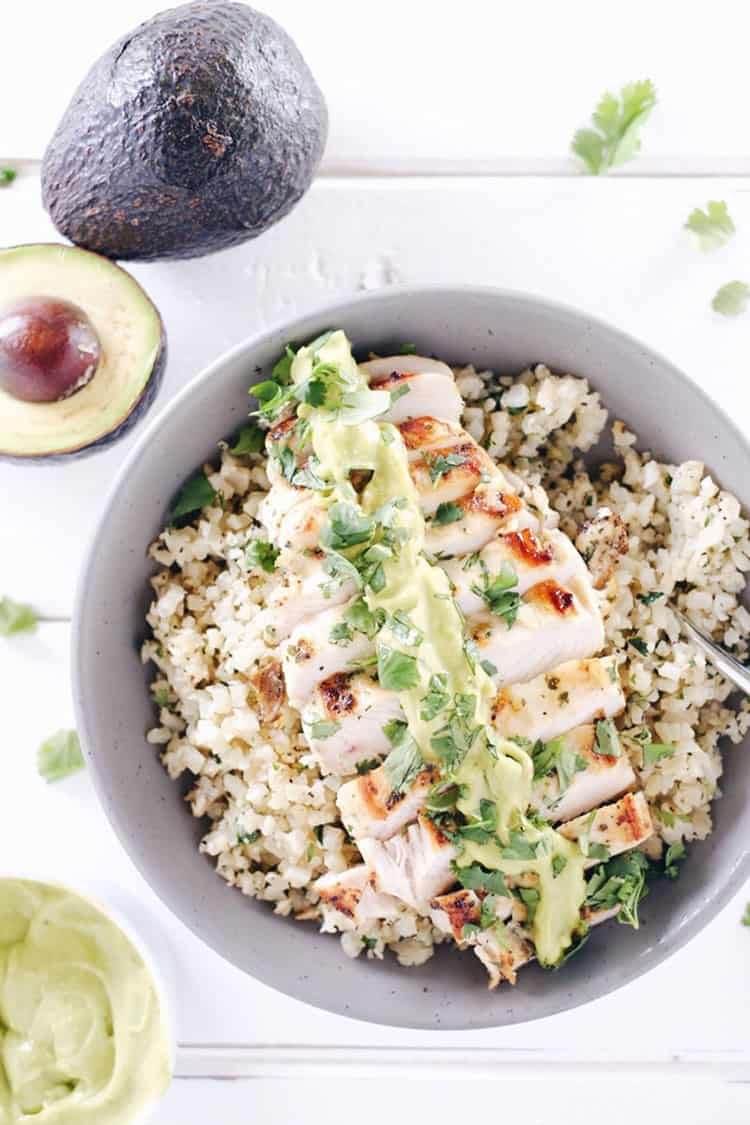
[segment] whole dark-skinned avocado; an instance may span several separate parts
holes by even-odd
[[[96,62],[76,92],[46,150],[42,172],[43,201],[59,231],[79,245],[115,259],[189,258],[228,248],[258,235],[284,216],[307,190],[321,157],[327,134],[327,113],[323,97],[294,42],[273,20],[242,3],[202,0],[161,13],[118,41]]]
[[[0,249],[0,460],[43,462],[75,457],[95,451],[123,436],[142,417],[156,396],[166,362],[166,338],[158,311],[133,276],[106,258],[68,245],[34,244]]]

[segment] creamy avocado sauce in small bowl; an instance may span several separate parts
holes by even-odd
[[[40,1125],[126,1125],[145,1120],[144,1113],[158,1101],[169,1086],[173,1053],[162,989],[135,943],[102,907],[64,886],[17,878],[0,878],[0,1125],[15,1125],[32,1120]]]

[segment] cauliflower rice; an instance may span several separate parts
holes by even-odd
[[[600,596],[609,652],[616,656],[627,704],[620,732],[649,802],[661,838],[651,841],[654,858],[665,844],[702,840],[711,832],[711,802],[720,795],[721,737],[739,743],[750,726],[750,704],[730,702],[732,687],[681,635],[673,604],[740,658],[746,660],[750,615],[739,601],[750,564],[750,537],[736,497],[720,489],[698,460],[672,467],[635,448],[637,438],[618,420],[611,426],[616,457],[590,473],[579,456],[594,446],[607,425],[607,411],[583,378],[555,375],[541,365],[514,378],[466,367],[454,372],[466,404],[462,424],[493,456],[524,479],[527,498],[543,506],[543,489],[568,536],[604,505],[619,514],[627,529],[630,548]],[[268,715],[257,688],[266,652],[250,625],[279,579],[244,569],[243,556],[248,540],[263,533],[255,517],[268,485],[262,454],[235,457],[222,444],[220,466],[204,468],[218,499],[185,528],[166,527],[149,551],[160,570],[152,580],[154,595],[147,617],[151,635],[142,648],[143,660],[157,665],[152,692],[159,709],[159,724],[147,733],[173,780],[186,771],[196,779],[186,798],[192,813],[210,824],[200,846],[229,885],[273,905],[275,913],[317,923],[325,931],[339,931],[346,954],[381,957],[388,947],[403,965],[421,964],[446,937],[429,920],[403,904],[395,919],[368,924],[366,932],[319,901],[312,884],[324,873],[343,871],[359,861],[358,852],[341,825],[335,798],[341,779],[322,775],[306,743],[298,712],[283,701]],[[641,744],[627,733],[645,727],[678,750],[650,766],[644,765]]]

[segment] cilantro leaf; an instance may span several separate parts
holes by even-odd
[[[412,343],[402,343],[399,348],[400,354],[405,355],[411,355],[416,354],[417,350],[416,344]]]
[[[342,621],[333,626],[329,634],[329,641],[334,644],[339,645],[349,644],[353,638],[353,632],[350,626],[346,621]]]
[[[673,756],[677,748],[675,744],[659,743],[649,741],[644,743],[642,749],[644,766],[650,766],[665,758]]]
[[[253,420],[251,422],[242,427],[237,436],[236,443],[228,450],[231,454],[236,456],[259,452],[263,449],[265,440],[265,433]]]
[[[750,927],[750,902],[746,905],[744,913],[741,920],[742,925]]]
[[[451,453],[446,455],[439,454],[429,458],[424,457],[428,464],[431,480],[434,487],[439,483],[440,479],[454,468],[459,467],[467,462],[469,458],[463,454]]]
[[[639,903],[648,893],[646,875],[650,866],[648,859],[642,851],[633,851],[623,855],[617,856],[596,868],[588,881],[586,903],[592,910],[605,910],[619,907],[617,921],[637,929],[639,925],[638,910]]]
[[[205,472],[201,471],[188,479],[179,492],[168,516],[169,522],[173,522],[177,519],[191,514],[202,509],[212,503],[217,494],[215,490],[206,477]]]
[[[502,850],[501,854],[503,859],[512,860],[530,860],[537,857],[536,845],[531,843],[520,831],[511,830],[509,834],[509,843]]]
[[[636,594],[636,598],[643,604],[647,606],[664,597],[664,593],[654,591],[652,592]]]
[[[340,551],[369,541],[373,534],[375,523],[373,517],[363,512],[357,505],[343,501],[337,501],[328,508],[328,521],[321,534],[321,543],[332,550]]]
[[[55,782],[66,778],[84,767],[84,761],[77,733],[73,730],[59,730],[40,745],[37,751],[37,770],[41,777],[49,783]]]
[[[664,872],[667,877],[674,880],[680,876],[680,869],[679,864],[685,859],[687,854],[685,846],[683,842],[679,841],[668,847],[664,860]]]
[[[412,622],[408,614],[402,611],[398,611],[388,619],[388,626],[395,637],[402,643],[410,647],[416,647],[420,645],[424,639],[424,634]]]
[[[533,745],[532,756],[535,779],[557,772],[561,797],[569,787],[576,773],[585,770],[587,766],[586,760],[575,752],[571,747],[567,746],[563,736],[545,743],[539,740]]]
[[[361,776],[369,772],[378,767],[380,763],[379,759],[364,759],[358,762],[357,762],[355,767],[357,775]]]
[[[351,630],[362,633],[370,639],[375,636],[383,624],[385,616],[382,608],[372,611],[363,597],[359,597],[352,602],[344,614],[344,619]]]
[[[477,863],[462,867],[454,864],[453,869],[457,879],[464,889],[483,890],[499,896],[508,897],[510,893],[507,886],[503,872],[499,870],[490,871]]]
[[[630,645],[643,656],[647,656],[649,651],[647,646],[641,637],[637,636],[629,637],[627,643]]]
[[[244,561],[247,569],[258,567],[269,573],[273,572],[277,557],[281,551],[269,542],[259,539],[254,539],[249,542],[245,548],[244,555]]]
[[[8,186],[17,178],[17,173],[15,169],[8,167],[0,168],[0,187]]]
[[[377,661],[378,677],[381,687],[385,690],[392,690],[398,692],[407,690],[416,686],[419,681],[419,675],[416,658],[382,644],[378,648]]]
[[[444,502],[439,504],[432,520],[434,526],[442,526],[462,520],[465,515],[464,510],[457,504],[453,502]]]
[[[640,131],[657,102],[655,89],[650,79],[627,84],[621,89],[619,98],[609,92],[604,93],[592,116],[593,128],[582,129],[575,133],[571,146],[573,152],[584,164],[588,173],[598,175],[633,159],[640,150]]]
[[[9,597],[5,596],[0,599],[0,636],[6,637],[23,632],[34,632],[37,627],[38,619],[31,606],[16,602]]]
[[[736,280],[728,283],[719,288],[712,301],[712,307],[715,312],[725,316],[735,316],[744,313],[750,299],[750,286],[745,282]]]
[[[492,580],[487,577],[484,588],[477,586],[472,587],[473,592],[484,599],[491,613],[504,619],[509,629],[515,622],[522,603],[520,595],[513,589],[518,583],[517,573],[509,563],[503,562],[499,572]]]
[[[280,384],[284,385],[289,383],[291,379],[291,367],[296,353],[290,345],[286,345],[284,353],[276,363],[272,370],[272,376],[273,380]]]
[[[311,738],[318,740],[324,740],[330,737],[340,729],[340,723],[336,721],[317,720],[309,724],[308,728]]]
[[[416,742],[409,732],[407,723],[393,719],[382,728],[393,747],[383,764],[384,769],[395,792],[399,793],[408,787],[420,772],[424,765],[422,755]]]
[[[429,689],[426,695],[422,697],[420,712],[420,718],[424,721],[430,721],[450,703],[450,696],[447,690],[448,677],[442,673],[432,674],[429,684]]]
[[[622,752],[618,732],[612,720],[598,720],[595,725],[595,741],[593,749],[596,754],[603,756],[620,757]]]
[[[250,844],[254,843],[260,838],[261,834],[260,830],[253,830],[255,831],[244,833],[239,833],[236,842],[237,845]]]
[[[533,923],[540,900],[540,893],[538,889],[522,887],[518,889],[518,893],[527,910],[527,922],[529,925]]]
[[[729,214],[726,202],[722,201],[708,201],[705,212],[699,208],[695,208],[689,215],[684,227],[694,234],[701,250],[708,251],[719,248],[727,242],[735,232],[734,222]]]
[[[568,861],[567,857],[561,854],[555,854],[552,858],[551,865],[553,874],[553,878],[557,878],[560,875],[567,865]]]

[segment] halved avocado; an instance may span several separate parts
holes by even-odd
[[[133,276],[109,260],[94,253],[66,245],[32,244],[0,249],[0,460],[37,461],[88,454],[122,437],[148,409],[158,390],[166,362],[166,337],[159,312]]]

